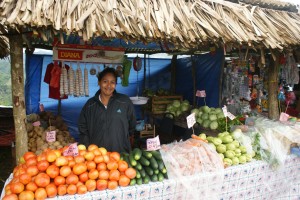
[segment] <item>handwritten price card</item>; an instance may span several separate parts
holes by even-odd
[[[225,117],[229,116],[228,115],[227,106],[223,106],[225,107],[222,107],[223,112]]]
[[[147,139],[146,144],[147,142],[147,151],[152,151],[160,149],[160,143],[159,136],[154,137],[156,138],[151,138]]]
[[[64,156],[75,156],[79,155],[78,150],[77,143],[74,143],[70,145],[69,146],[63,153]]]
[[[194,113],[190,114],[189,116],[187,116],[186,120],[187,118],[187,124],[188,128],[194,127],[192,126],[196,123],[195,114],[196,113]]]
[[[46,132],[46,141],[49,142],[55,142],[56,140],[56,131],[48,131],[50,132]]]

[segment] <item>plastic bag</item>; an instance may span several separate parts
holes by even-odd
[[[181,186],[180,188],[182,193],[186,193],[188,195],[184,199],[220,199],[218,195],[220,195],[224,177],[224,165],[222,160],[218,153],[211,148],[207,143],[197,140],[193,139],[189,139],[183,142],[174,143],[166,145],[162,145],[162,147],[160,151],[166,167],[168,172],[169,179],[175,179]]]

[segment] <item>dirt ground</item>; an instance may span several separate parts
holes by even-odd
[[[11,147],[7,146],[9,147],[0,147],[0,190],[2,194],[2,191],[4,184],[6,180],[12,172],[14,165],[13,167],[13,162],[11,150]]]

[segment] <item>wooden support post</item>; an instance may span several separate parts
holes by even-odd
[[[268,69],[268,117],[271,119],[279,120],[279,114],[278,101],[277,96],[278,98],[277,90],[278,92],[278,83],[279,63],[279,54],[277,51],[276,53],[274,52],[270,59],[270,65]]]
[[[15,128],[16,150],[16,158],[17,164],[20,157],[22,157],[24,153],[28,151],[28,142],[26,127],[26,113],[24,93],[24,81],[23,58],[23,50],[22,45],[23,43],[21,35],[11,31],[9,37],[10,50],[11,68],[12,93],[13,107],[14,122]]]
[[[191,60],[192,66],[191,70],[192,74],[193,88],[193,107],[195,107],[196,103],[196,95],[195,97],[196,91],[196,81],[197,83],[196,78],[196,68],[195,63],[191,54]]]
[[[176,65],[177,55],[173,55],[172,57],[171,64],[171,87],[170,89],[172,94],[175,94],[176,90]]]

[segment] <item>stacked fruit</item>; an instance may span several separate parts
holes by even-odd
[[[128,167],[128,163],[124,160],[120,160],[120,154],[117,152],[109,152],[104,148],[100,148],[95,145],[91,145],[87,148],[83,145],[78,145],[79,155],[75,156],[63,156],[63,153],[68,147],[58,150],[47,149],[39,155],[37,155],[32,152],[27,152],[20,160],[20,164],[13,170],[13,177],[10,183],[5,186],[5,195],[3,200],[12,199],[28,200],[35,199],[44,199],[66,194],[72,195],[76,194],[83,194],[89,191],[111,189],[111,190],[115,189],[119,186],[128,186],[131,180],[136,177],[136,170],[132,168]]]
[[[161,155],[159,151],[148,151],[142,150],[138,148],[136,148],[129,154],[123,153],[121,159],[125,160],[130,165],[128,166],[133,167],[136,171],[136,176],[135,178],[131,180],[130,185],[132,185],[139,184],[137,185],[146,184],[150,182],[150,181],[154,182],[159,181],[163,181],[165,177],[166,179],[167,177],[167,171],[163,162]]]

